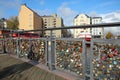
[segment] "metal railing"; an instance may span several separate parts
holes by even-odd
[[[47,38],[19,38],[21,37],[15,38],[11,38],[13,37],[7,38],[1,38],[0,41],[0,51],[9,53],[10,54],[14,54],[18,56],[19,58],[22,57],[28,58],[32,60],[37,61],[47,66],[51,70],[59,69],[69,73],[72,74],[78,75],[80,78],[80,79],[89,80],[107,80],[105,79],[114,80],[119,80],[120,76],[120,40],[118,39],[91,39],[91,41],[89,42],[84,39],[66,38],[58,38],[52,37],[52,31],[55,30],[62,29],[66,29],[83,28],[83,26],[72,26],[70,27],[57,28],[53,28],[37,30],[23,31],[24,32],[28,32],[33,31],[37,32],[38,31],[45,31],[50,30],[51,32],[51,37]],[[120,26],[120,23],[109,23],[111,24],[106,23],[108,24],[90,25],[85,25],[84,28],[97,27],[107,27]],[[19,34],[22,32],[20,31],[18,31],[18,35]],[[16,33],[17,33],[17,31],[11,31]],[[31,56],[32,54],[32,58]]]

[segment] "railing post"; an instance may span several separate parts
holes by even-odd
[[[93,65],[92,61],[93,57],[93,40],[91,40],[90,53],[90,80],[93,80]]]
[[[6,50],[5,43],[5,39],[3,39],[3,46],[2,44],[3,48],[3,52],[2,50],[3,53],[7,53]]]
[[[18,33],[17,44],[17,55],[19,59],[20,57],[20,33]]]
[[[90,49],[91,45],[89,41],[88,43],[85,39],[85,48],[84,46],[85,50],[85,80],[91,80],[91,79],[90,75],[91,77],[90,73],[91,74],[90,70],[91,72],[90,68],[91,62],[90,64],[91,60],[90,62],[91,58],[90,55],[91,57],[90,53]]]
[[[85,54],[86,49],[85,46],[85,40],[83,40],[82,43],[82,57],[83,69],[84,78],[82,79],[85,79],[86,72],[85,74],[86,69],[85,66],[86,68],[85,61],[85,57],[86,59]]]
[[[49,44],[49,42],[47,38],[45,41],[45,56],[46,66],[49,66],[49,52],[48,54],[49,51],[49,47],[50,49]]]
[[[49,58],[49,68],[50,70],[54,70],[55,68],[55,40],[53,36],[52,35],[52,31],[51,29],[51,34],[50,45],[51,43],[50,47],[50,51],[49,55],[50,53]]]
[[[2,44],[3,48],[3,52],[2,50],[3,53],[8,53],[6,52],[5,41],[5,37],[3,32],[3,44],[2,42],[3,46]]]

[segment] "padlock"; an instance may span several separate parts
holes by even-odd
[[[104,80],[107,80],[107,78],[104,78]]]
[[[109,58],[113,58],[114,57],[113,54],[109,54],[111,53],[108,54]]]
[[[116,65],[117,65],[117,61],[113,61],[113,64]]]
[[[107,77],[110,77],[110,74],[107,74]]]
[[[97,67],[101,66],[99,65],[101,64],[97,64]]]

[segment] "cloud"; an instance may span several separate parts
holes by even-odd
[[[73,25],[73,20],[75,16],[76,16],[78,12],[73,10],[69,7],[68,6],[69,3],[62,3],[62,5],[58,8],[57,12],[59,16],[61,16],[64,20],[64,24],[67,26]]]
[[[107,23],[110,22],[120,22],[120,10],[117,11],[105,14],[101,14],[102,18],[103,18],[103,22]]]
[[[89,16],[94,17],[102,17],[102,22],[105,23],[118,22],[120,22],[120,10],[118,10],[116,11],[104,14],[98,14],[94,11],[89,13]]]
[[[120,10],[118,10],[116,11],[104,14],[97,14],[95,11],[91,12],[90,12],[89,16],[94,17],[102,17],[102,23],[107,23],[120,22]],[[111,32],[114,34],[119,34],[120,36],[120,32],[118,31],[120,31],[120,27],[112,27],[108,28],[109,27],[105,28],[104,29],[105,34],[110,31]]]
[[[93,11],[89,13],[89,16],[94,17],[100,17],[100,14],[98,14],[94,11]]]
[[[73,20],[76,15],[78,15],[78,12],[72,9],[67,5],[71,4],[73,3],[64,2],[66,3],[62,3],[62,5],[58,8],[57,12],[59,16],[61,16],[64,20],[64,24],[67,26],[73,25]],[[101,14],[96,13],[96,11],[93,11],[88,14],[89,16],[94,17],[102,17],[102,23],[107,23],[116,22],[120,22],[120,10],[112,12],[111,13]],[[107,33],[109,31],[113,32],[114,34],[118,34],[118,33],[120,30],[120,28],[118,27],[114,27],[110,28],[105,28],[105,33]],[[100,6],[102,6],[111,5],[115,3],[113,2],[107,2],[109,3],[105,3]]]
[[[120,22],[120,10],[113,12],[104,14],[100,14],[100,16],[104,19],[102,21],[103,23],[107,23]],[[109,30],[110,31],[115,34],[118,34],[119,30],[120,32],[120,27],[112,27],[110,28],[105,28],[105,32],[106,34]],[[119,33],[119,35],[120,35],[120,34]]]

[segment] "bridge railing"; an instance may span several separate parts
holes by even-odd
[[[97,80],[104,79],[119,79],[120,75],[120,40],[118,39],[104,40],[106,39],[92,39],[91,42],[87,42],[83,39],[63,38],[53,38],[51,43],[51,39],[49,38],[39,38],[33,39],[23,38],[19,39],[15,38],[8,38],[4,39],[6,53],[11,54],[18,55],[18,57],[23,57],[27,58],[29,53],[32,51],[33,52],[35,57],[33,60],[39,61],[38,62],[48,66],[49,69],[52,70],[57,69],[62,70],[71,74],[75,74],[80,76],[80,78],[84,79],[87,77],[88,77],[92,80],[93,79],[99,79]],[[4,50],[3,49],[3,41],[1,38],[0,43],[0,51]],[[90,47],[86,47],[89,45],[90,45]],[[87,52],[88,51],[90,52]]]
[[[46,63],[46,59],[45,61],[46,57],[45,53],[46,55],[45,49],[46,51],[46,45],[45,47],[46,40],[43,38],[38,39],[36,38],[33,39],[29,38],[6,38],[4,39],[5,47],[5,52],[8,52],[6,53],[11,54],[18,55],[19,59],[20,57],[24,57],[27,58],[29,53],[34,53],[34,59],[31,59],[37,61],[44,64]],[[1,40],[0,43],[0,47],[1,51],[3,51],[2,47],[3,49],[3,40]]]
[[[80,79],[89,80],[119,80],[120,76],[120,40],[118,39],[91,39],[91,41],[89,42],[84,39],[70,38],[56,38],[52,36],[52,31],[55,30],[62,29],[66,29],[83,28],[83,26],[72,26],[74,27],[64,28],[56,28],[44,29],[46,30],[50,30],[51,32],[51,37],[39,38],[23,38],[17,37],[19,38],[15,38],[9,37],[11,38],[6,38],[4,37],[0,39],[0,51],[4,52],[3,53],[7,52],[8,54],[12,54],[16,55],[20,58],[23,57],[28,58],[32,60],[37,61],[41,64],[46,65],[50,70],[54,70],[56,69],[64,71],[68,73],[78,75]],[[90,25],[84,26],[85,28],[94,27],[105,26],[109,27],[114,26],[120,26],[120,23],[116,23],[118,24],[108,24],[94,25]],[[30,30],[33,31],[40,31],[38,30]]]

